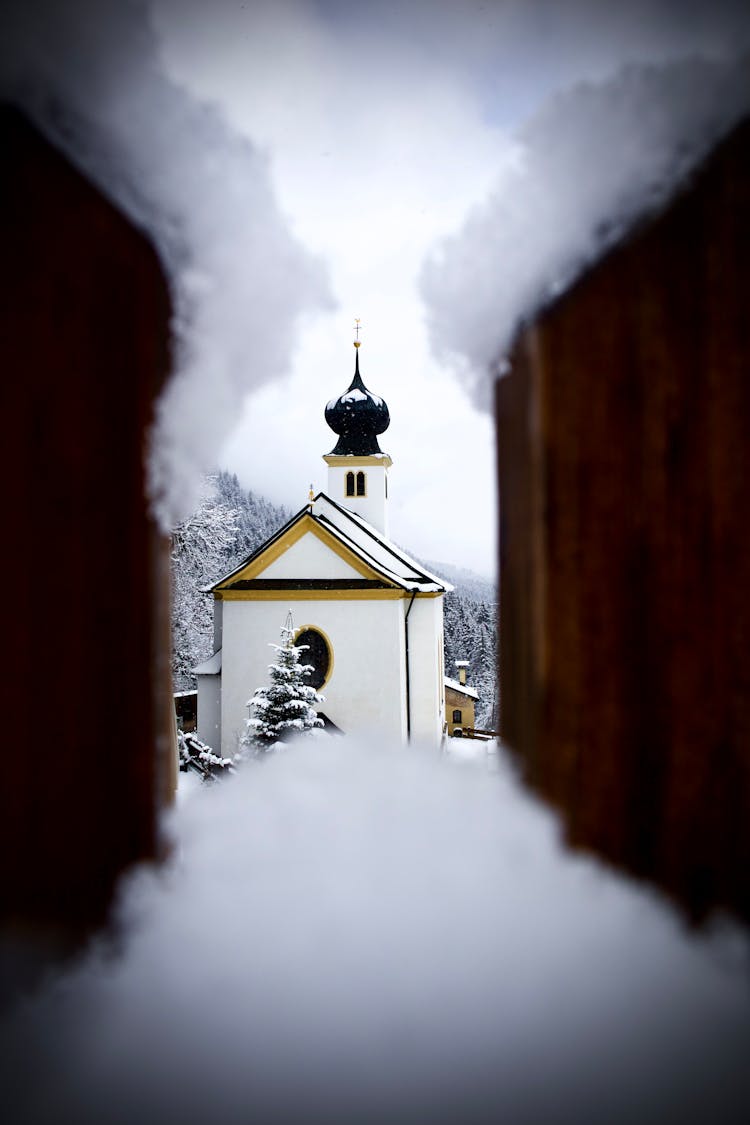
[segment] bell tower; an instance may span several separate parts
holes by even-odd
[[[361,377],[359,367],[359,339],[354,341],[355,353],[355,373],[349,388],[338,398],[330,401],[325,408],[325,421],[338,437],[335,448],[323,458],[328,466],[328,496],[343,507],[362,518],[387,537],[388,470],[392,463],[390,456],[380,450],[377,437],[387,429],[390,423],[388,407],[384,401],[367,389]],[[359,320],[355,331],[359,332]]]

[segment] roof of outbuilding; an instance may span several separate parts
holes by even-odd
[[[222,650],[220,649],[206,660],[192,669],[192,673],[196,675],[216,675],[221,671],[222,665]]]
[[[457,692],[476,700],[478,700],[479,696],[477,691],[467,685],[463,685],[458,682],[446,676],[444,680],[445,686],[450,688]]]

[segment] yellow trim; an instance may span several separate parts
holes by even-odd
[[[323,456],[323,460],[331,467],[354,467],[371,466],[375,467],[379,466],[387,468],[391,466],[393,462],[390,456],[386,454],[382,455],[365,455],[361,456],[347,455],[336,455],[330,454]]]
[[[306,515],[299,522],[265,550],[261,554],[240,571],[234,573],[226,580],[227,584],[242,580],[251,580],[266,569],[292,546],[304,536],[308,529],[305,525],[309,522]],[[220,585],[219,590],[224,588]]]
[[[289,588],[273,590],[226,590],[213,592],[215,599],[228,601],[241,600],[256,601],[273,600],[313,601],[322,600],[392,600],[411,598],[412,592],[396,588],[377,589],[311,590]],[[442,596],[442,592],[418,592],[416,598],[433,598]]]
[[[394,588],[354,590],[285,589],[279,590],[227,590],[215,594],[216,600],[240,600],[261,601],[292,600],[296,601],[382,599],[399,599],[407,596],[404,591]]]
[[[295,644],[298,637],[307,630],[315,631],[322,636],[327,646],[329,655],[329,665],[328,672],[323,682],[317,690],[321,691],[330,680],[333,672],[334,662],[333,647],[329,637],[321,627],[315,624],[309,623],[302,626],[295,631],[293,638],[293,644]],[[305,662],[303,657],[302,663]]]
[[[216,591],[229,592],[228,588],[237,581],[248,581],[256,578],[306,534],[310,533],[314,535],[354,570],[366,579],[381,579],[382,575],[359,558],[359,556],[344,545],[330,532],[305,513],[297,524],[240,571],[233,573]]]
[[[229,588],[237,581],[250,581],[256,578],[306,534],[311,533],[365,579],[382,579],[382,574],[360,559],[358,555],[343,544],[330,532],[305,513],[298,522],[243,569],[233,574],[214,591],[214,599],[219,600],[350,600],[373,599],[400,599],[411,597],[412,592],[395,586],[382,589],[356,590],[287,589],[265,590],[238,590]],[[442,591],[418,591],[416,596],[420,598],[442,597]]]

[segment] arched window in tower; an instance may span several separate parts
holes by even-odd
[[[345,484],[345,493],[347,497],[355,495],[355,476],[354,472],[350,471],[346,473]]]
[[[359,471],[356,476],[356,496],[366,496],[365,481],[365,474],[363,471]]]
[[[325,683],[330,673],[332,661],[330,647],[325,637],[317,629],[305,627],[296,637],[294,641],[295,646],[306,646],[305,650],[300,655],[300,663],[304,665],[312,665],[314,670],[305,674],[305,682],[318,689]]]

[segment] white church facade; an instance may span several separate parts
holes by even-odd
[[[255,689],[268,683],[268,666],[288,610],[292,611],[296,643],[309,646],[302,659],[314,668],[309,680],[326,699],[320,710],[327,722],[344,733],[377,732],[393,740],[439,743],[445,731],[443,631],[443,595],[452,588],[407,555],[388,540],[388,474],[392,459],[380,450],[377,438],[390,423],[387,405],[366,388],[360,376],[357,350],[354,378],[346,393],[326,405],[326,421],[339,438],[332,452],[324,457],[328,467],[328,485],[271,538],[209,589],[215,600],[215,654],[195,670],[198,683],[198,734],[226,757],[236,753],[248,714],[247,704]]]

